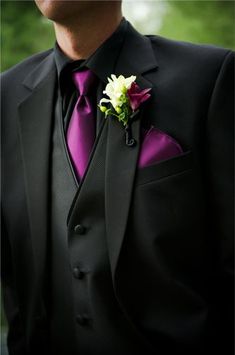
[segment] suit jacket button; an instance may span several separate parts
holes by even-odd
[[[85,227],[80,224],[79,224],[75,226],[74,229],[75,233],[81,235],[85,233]]]
[[[82,279],[84,276],[85,275],[83,271],[81,271],[78,267],[74,267],[73,270],[73,276],[78,279]]]
[[[82,315],[78,314],[76,317],[76,321],[79,325],[84,326],[88,324],[89,320],[90,319],[86,316],[88,315]]]

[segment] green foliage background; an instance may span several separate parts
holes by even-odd
[[[51,23],[43,18],[35,5],[33,1],[1,1],[1,57],[2,71],[17,63],[30,55],[51,47],[53,45],[54,39],[53,29]]]
[[[149,1],[143,1],[145,5],[151,8],[147,21],[152,21],[153,25],[153,32],[171,38],[199,43],[209,43],[229,48],[235,48],[234,29],[234,1],[213,0],[209,1],[202,0],[198,1],[166,1]],[[5,70],[30,55],[53,46],[55,42],[52,23],[42,17],[32,0],[24,1],[6,1],[1,1],[1,58],[2,70]],[[131,21],[142,33],[146,33],[146,19],[139,19],[137,18]],[[129,10],[131,15],[132,10],[138,5],[138,1],[127,1]],[[163,3],[167,8],[164,15],[159,15],[159,3]],[[161,27],[154,29],[154,22],[161,17]],[[123,14],[128,18],[128,12]]]
[[[234,24],[235,14],[234,9],[235,2],[233,1],[214,0],[210,1],[204,1],[170,1],[169,12],[165,18],[160,32],[163,36],[199,43],[209,43],[228,48],[235,49]]]

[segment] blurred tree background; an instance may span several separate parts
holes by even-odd
[[[157,34],[175,39],[200,43],[208,43],[229,48],[235,48],[234,31],[234,1],[215,0],[209,1],[202,0],[198,1],[191,0],[187,1],[167,1],[149,0],[145,1],[131,0],[124,0],[123,7],[123,11],[126,18],[130,20],[139,31],[145,34]],[[30,55],[53,46],[55,42],[52,23],[42,17],[32,0],[24,1],[3,1],[1,3],[1,58],[2,70],[5,70]]]

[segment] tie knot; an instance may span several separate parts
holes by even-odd
[[[86,70],[74,72],[72,75],[74,83],[80,94],[81,95],[85,95],[89,94],[94,87],[93,87],[96,80],[96,77],[94,73],[89,69],[84,69]]]

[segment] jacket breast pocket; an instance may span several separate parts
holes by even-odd
[[[136,175],[135,181],[135,185],[142,185],[160,180],[161,179],[176,175],[184,172],[188,170],[192,169],[193,163],[193,154],[191,150],[183,153],[177,156],[159,162],[153,165],[142,168],[137,170]]]

